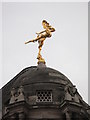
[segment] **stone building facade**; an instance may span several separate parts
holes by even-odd
[[[2,120],[90,120],[90,107],[83,99],[78,92],[77,89],[71,82],[67,77],[60,72],[56,70],[42,65],[37,65],[39,66],[32,66],[24,69],[2,88]]]

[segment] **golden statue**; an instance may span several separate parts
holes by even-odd
[[[39,47],[39,52],[37,57],[38,61],[39,62],[37,63],[42,62],[45,64],[45,60],[42,58],[41,54],[41,50],[44,43],[44,41],[47,37],[48,38],[52,36],[51,32],[54,32],[56,30],[51,26],[50,26],[48,22],[45,20],[43,20],[42,23],[43,27],[45,30],[38,33],[35,34],[37,34],[37,38],[36,38],[32,40],[27,41],[29,42],[25,42],[25,44],[32,42],[34,42],[38,41],[39,44],[38,49]]]

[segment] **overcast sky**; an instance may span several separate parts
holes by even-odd
[[[3,40],[2,45],[2,50],[3,48],[2,55],[3,61],[2,68],[2,83],[0,83],[0,88],[8,82],[23,69],[27,67],[34,66],[38,65],[37,64],[38,43],[31,43],[27,45],[23,44],[27,41],[36,37],[35,33],[43,30],[42,24],[41,24],[43,19],[47,20],[47,21],[57,30],[53,33],[51,38],[47,38],[41,52],[46,62],[47,67],[50,67],[55,69],[61,72],[68,77],[78,90],[78,91],[86,102],[88,102],[88,3],[83,2],[77,3],[70,3],[72,2],[64,3],[59,2],[55,3],[51,2],[45,3],[39,3],[41,2],[35,3],[24,3],[11,3],[7,2],[2,4],[2,36]]]

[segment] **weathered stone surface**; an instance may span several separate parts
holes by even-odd
[[[17,75],[8,83],[2,88],[2,97],[3,115],[3,119],[1,120],[7,120],[12,118],[13,116],[15,120],[23,119],[24,120],[28,119],[32,120],[42,119],[61,120],[86,120],[90,120],[90,108],[88,104],[84,102],[82,98],[75,87],[67,77],[60,72],[54,69],[41,65],[37,66],[35,66],[29,67],[23,70]],[[22,118],[23,114],[25,116]],[[66,117],[69,116],[69,118]],[[40,90],[40,95],[39,93]],[[40,101],[41,99],[41,103]]]

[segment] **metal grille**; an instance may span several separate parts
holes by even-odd
[[[50,90],[38,90],[37,93],[37,98],[36,102],[52,102],[52,91]]]

